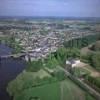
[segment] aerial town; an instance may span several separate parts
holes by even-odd
[[[0,0],[0,100],[100,100],[100,0]]]
[[[20,52],[27,53],[30,55],[31,59],[35,60],[36,59],[40,59],[41,57],[45,57],[51,52],[55,52],[59,47],[63,46],[63,42],[82,37],[90,35],[98,34],[100,30],[100,29],[98,25],[99,24],[95,24],[90,22],[83,21],[65,20],[53,21],[49,20],[50,19],[44,21],[44,20],[37,21],[35,20],[32,21],[30,20],[23,21],[22,23],[14,19],[14,21],[8,20],[8,22],[2,21],[0,24],[0,39],[2,43],[4,42],[9,45],[18,45],[18,47],[14,47],[19,50],[15,52],[17,52],[22,53]],[[21,50],[18,49],[22,48],[21,49]],[[26,59],[27,61],[27,56]],[[8,42],[7,40],[8,38]],[[12,43],[9,43],[10,42]]]
[[[100,100],[100,44],[100,22],[96,20],[93,21],[84,19],[79,20],[73,19],[75,20],[61,19],[49,19],[51,18],[43,19],[30,19],[32,18],[26,19],[19,19],[17,18],[11,19],[0,19],[0,66],[1,70],[0,71],[0,75],[6,77],[1,77],[0,82],[0,98],[4,98],[1,100]],[[48,91],[49,95],[45,95]]]

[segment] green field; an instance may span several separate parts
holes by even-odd
[[[87,92],[83,90],[79,87],[72,81],[68,78],[66,76],[66,79],[62,81],[56,80],[55,81],[56,77],[52,77],[49,73],[42,69],[37,72],[30,72],[24,71],[20,74],[19,74],[15,80],[11,81],[8,85],[7,90],[10,95],[14,97],[14,100],[96,100],[92,98]]]
[[[47,84],[40,86],[32,88],[27,89],[23,91],[15,96],[14,95],[14,100],[95,100],[95,99],[91,97],[88,93],[84,91],[70,80],[71,79],[67,79],[65,80],[60,82],[50,83],[52,84]],[[39,99],[33,99],[37,97]]]
[[[47,73],[47,72],[42,69],[37,72],[29,72],[25,71],[25,70],[16,77],[17,78],[10,82],[9,83],[7,87],[7,92],[8,92],[10,96],[16,96],[14,95],[18,94],[24,90],[24,89],[31,88],[34,86],[36,86],[39,82],[40,84],[40,82],[43,78],[48,77],[48,78],[52,76],[51,75]],[[44,82],[43,80],[42,83]]]
[[[55,82],[57,83],[48,84],[41,86],[33,88],[28,89],[24,91],[19,95],[15,95],[17,96],[13,99],[16,100],[34,100],[36,99],[30,99],[36,97],[40,98],[38,99],[35,100],[39,100],[60,100],[60,83],[59,82]]]

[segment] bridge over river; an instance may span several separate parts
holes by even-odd
[[[1,60],[3,58],[12,58],[10,57],[15,58],[23,57],[27,54],[23,53],[20,53],[16,54],[4,55],[0,56]]]

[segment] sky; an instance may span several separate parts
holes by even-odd
[[[100,17],[100,0],[0,0],[0,16],[50,16],[67,17]]]

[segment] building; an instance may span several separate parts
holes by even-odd
[[[70,60],[66,60],[66,65],[70,66],[72,68],[76,67],[76,66],[80,63],[82,62],[78,59],[68,59]]]

